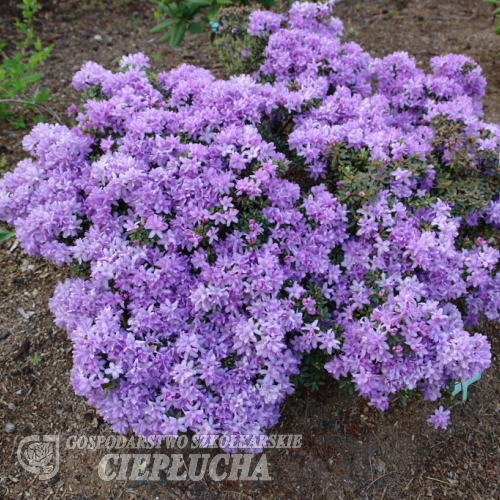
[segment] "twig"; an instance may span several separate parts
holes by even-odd
[[[410,481],[407,484],[403,490],[402,490],[403,492],[407,490],[411,483],[413,482],[414,478],[413,476]]]
[[[0,99],[0,103],[18,103],[26,105],[30,105],[40,109],[52,115],[52,116],[58,123],[62,123],[60,118],[57,112],[43,105],[29,101],[30,100],[16,99]]]
[[[380,476],[371,482],[365,489],[368,489],[379,480],[386,476],[393,474],[399,471],[398,470],[398,469],[393,470],[395,471],[391,471],[384,474]]]
[[[435,481],[443,484],[449,487],[452,486],[449,483],[435,478],[429,477],[427,477],[427,479]]]

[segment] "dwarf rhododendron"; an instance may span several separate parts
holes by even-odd
[[[490,348],[485,336],[465,330],[483,312],[491,319],[498,319],[500,302],[499,253],[488,242],[500,220],[499,127],[480,120],[484,81],[477,66],[465,56],[434,57],[427,75],[404,52],[374,60],[356,44],[341,42],[342,24],[332,17],[330,4],[293,4],[288,18],[256,11],[249,20],[249,35],[267,38],[263,63],[255,73],[218,81],[206,70],[184,65],[166,73],[148,74],[148,60],[143,54],[125,56],[117,74],[89,62],[73,78],[75,88],[86,93],[86,100],[76,113],[76,126],[38,124],[23,142],[31,156],[0,181],[0,218],[14,225],[24,250],[57,263],[79,265],[82,274],[59,284],[50,303],[57,325],[66,329],[74,345],[73,386],[117,431],[144,434],[174,434],[188,430],[198,434],[258,434],[278,422],[280,405],[309,367],[319,365],[383,411],[400,392],[419,391],[433,401],[456,379],[466,379],[490,366]],[[432,422],[443,427],[446,422],[440,413]]]

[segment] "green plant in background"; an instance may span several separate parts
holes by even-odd
[[[496,22],[495,23],[495,32],[500,35],[500,0],[483,0],[483,1],[496,7],[493,13],[495,17]]]
[[[35,108],[45,111],[50,111],[42,104],[48,100],[49,95],[47,91],[39,88],[36,84],[40,81],[41,73],[36,71],[39,66],[49,55],[54,45],[43,48],[40,39],[35,37],[33,25],[34,17],[41,7],[37,0],[22,0],[22,4],[18,4],[22,14],[22,18],[15,21],[18,36],[23,40],[15,43],[16,47],[15,51],[6,51],[7,41],[0,42],[0,120],[9,119],[16,128],[25,128],[25,123],[23,115],[13,118],[12,105],[21,105],[28,109]],[[39,116],[34,121],[42,121],[43,117]]]
[[[101,12],[105,10],[105,6],[102,0],[84,0],[83,5],[83,9],[85,12],[100,11],[102,11]]]
[[[264,59],[264,50],[268,41],[268,36],[262,36],[258,37],[248,35],[247,30],[249,18],[252,11],[251,7],[225,7],[218,12],[216,19],[217,31],[214,40],[214,46],[216,47],[220,61],[224,64],[228,75],[243,74],[250,74],[257,70]]]
[[[154,33],[168,30],[166,34],[160,38],[160,41],[169,41],[172,47],[178,46],[182,41],[187,30],[194,35],[202,32],[206,29],[217,29],[218,24],[216,18],[220,8],[225,6],[244,7],[250,7],[253,3],[249,0],[150,0],[158,6],[155,14],[155,18],[162,21],[150,31]],[[272,6],[276,5],[275,0],[255,0],[255,3],[265,6]]]

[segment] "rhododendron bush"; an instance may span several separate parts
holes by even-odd
[[[342,24],[331,16],[331,4],[295,3],[287,16],[258,11],[251,15],[247,33],[267,41],[262,64],[252,75],[233,76],[229,81],[217,80],[208,71],[185,65],[158,75],[149,74],[147,58],[141,54],[124,57],[116,74],[89,61],[75,76],[72,84],[86,95],[72,128],[39,123],[22,143],[31,156],[0,181],[0,217],[15,226],[20,243],[29,254],[42,256],[57,264],[78,264],[82,275],[60,282],[50,303],[57,325],[67,330],[74,346],[73,383],[76,393],[87,398],[118,433],[132,430],[141,435],[174,434],[190,430],[197,434],[260,434],[279,420],[279,407],[298,382],[309,381],[318,365],[384,411],[395,396],[420,391],[430,401],[439,398],[454,380],[470,378],[490,365],[490,347],[484,335],[467,332],[484,312],[489,319],[498,319],[500,302],[499,253],[492,245],[500,218],[499,127],[481,121],[481,104],[485,83],[478,67],[465,56],[452,55],[431,59],[432,73],[426,74],[403,52],[374,60],[356,44],[341,42]],[[433,420],[445,427],[445,418]]]

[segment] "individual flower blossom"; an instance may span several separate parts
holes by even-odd
[[[134,54],[122,57],[119,63],[119,67],[124,67],[128,66],[140,68],[147,68],[150,66],[148,57],[141,53],[137,53],[139,54]]]
[[[285,289],[288,293],[291,298],[300,299],[300,298],[306,291],[304,288],[297,283],[294,283],[293,286]]]
[[[168,227],[166,223],[162,220],[162,218],[157,215],[153,215],[149,217],[144,225],[145,228],[150,230],[149,237],[153,238],[157,236],[161,238],[164,230]]]
[[[427,422],[433,425],[435,429],[443,428],[442,429],[446,430],[447,428],[450,416],[450,410],[444,410],[443,406],[441,406],[435,410],[434,414],[430,416],[427,420]]]

